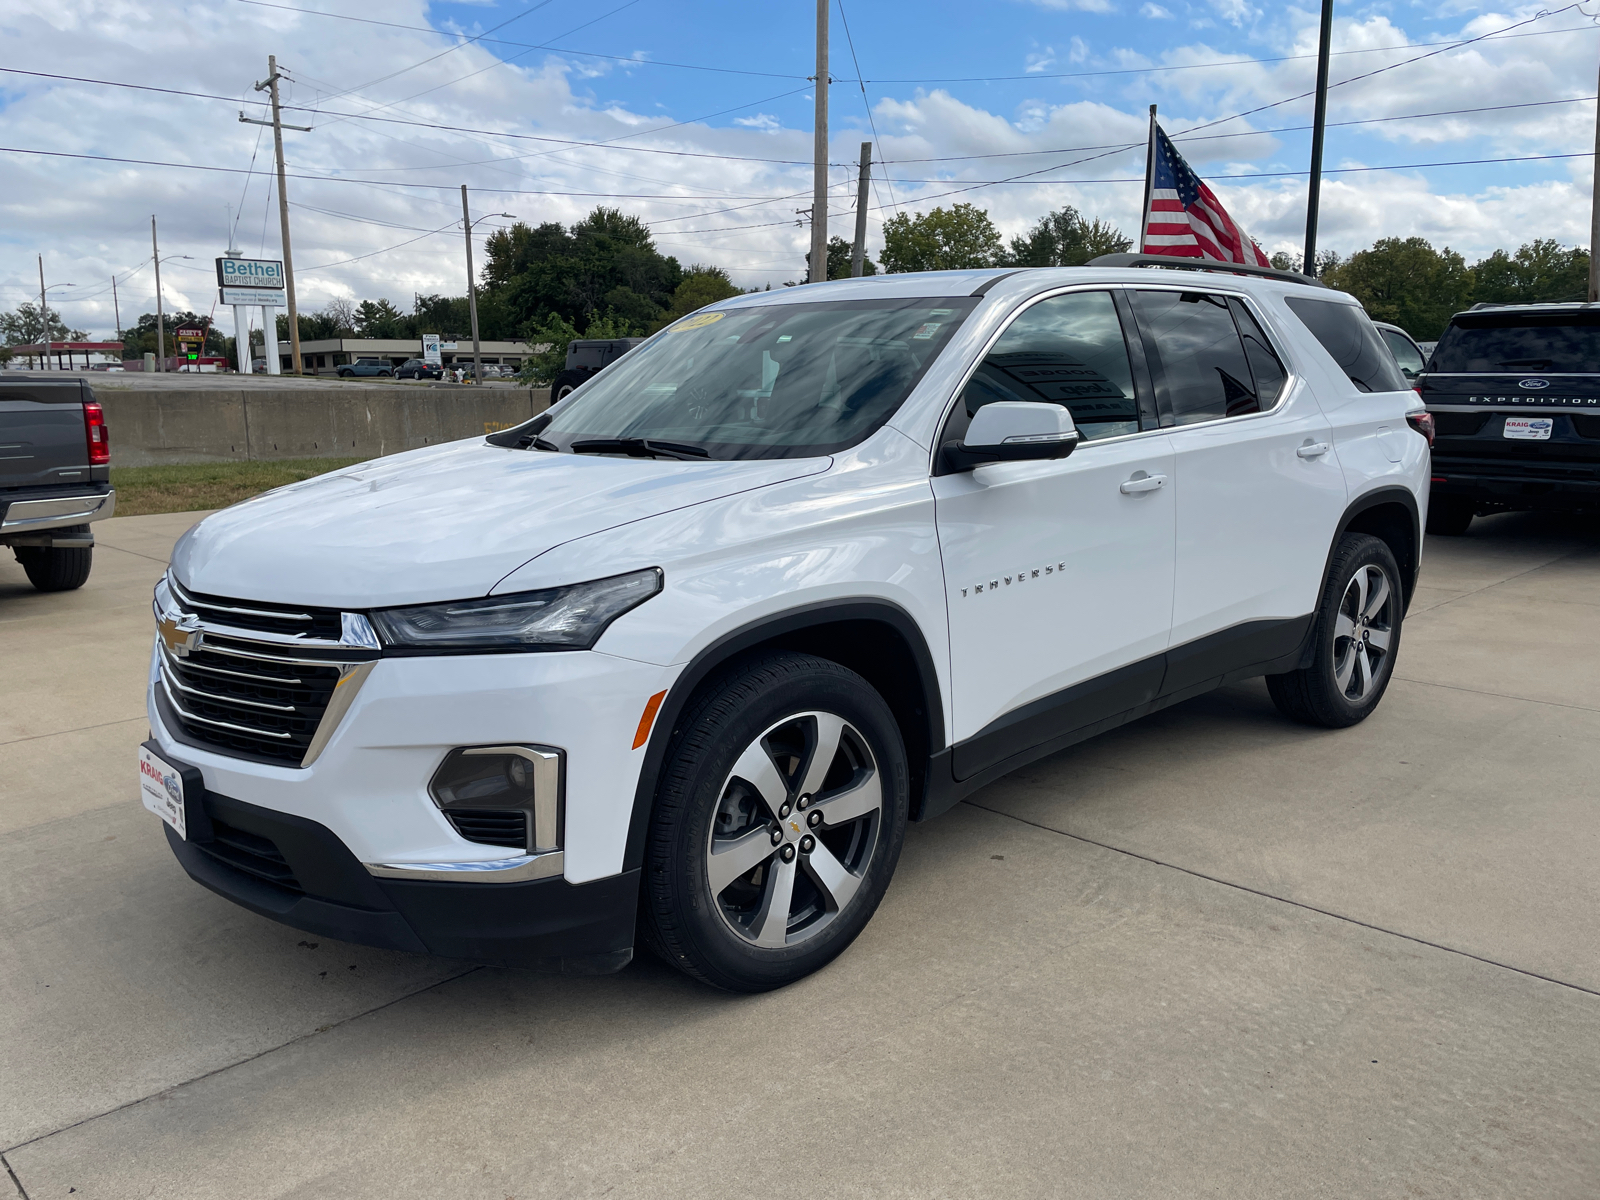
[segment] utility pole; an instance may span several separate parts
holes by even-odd
[[[831,81],[829,73],[829,13],[831,0],[816,0],[816,58],[814,136],[814,183],[811,221],[810,282],[825,282],[828,277],[827,263],[828,249],[828,91]]]
[[[165,356],[164,349],[164,321],[159,266],[160,260],[157,236],[156,217],[152,214],[152,242],[155,277],[157,315],[158,349],[156,367],[157,371],[164,371]]]
[[[114,274],[111,279],[114,306],[115,336],[120,337],[123,329],[120,325],[120,311],[117,293],[117,282]]]
[[[1319,48],[1311,154],[1305,246],[1302,273],[1309,277],[1316,277],[1316,248],[1320,201],[1320,188],[1327,106],[1327,95],[1333,19],[1333,0],[1322,0]]]
[[[1594,161],[1594,176],[1592,184],[1591,217],[1590,262],[1587,295],[1588,302],[1593,303],[1600,299],[1600,101],[1597,101],[1595,144],[1597,157]]]
[[[851,259],[851,279],[863,276],[872,144],[864,141],[860,147],[857,206],[854,236]]]
[[[46,302],[46,289],[42,264],[42,252],[38,257],[40,284],[41,290],[40,297],[41,301],[40,310],[43,333],[42,337],[43,351],[41,357],[41,365],[42,369],[48,370],[48,359],[50,346],[48,310]]]
[[[468,204],[468,188],[464,183],[461,188],[466,249],[466,258],[470,322],[473,341],[474,381],[481,386],[483,380],[480,350],[479,328],[472,260],[472,224]]]
[[[285,288],[290,336],[292,371],[297,375],[302,373],[302,365],[290,233],[282,134],[284,127],[309,133],[311,128],[282,124],[278,84],[280,75],[274,54],[268,56],[269,74],[267,80],[254,84],[255,91],[269,91],[272,117],[270,122],[251,119],[240,113],[239,120],[243,123],[269,125],[273,129],[285,281]]]

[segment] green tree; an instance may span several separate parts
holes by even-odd
[[[1474,275],[1460,254],[1450,249],[1436,250],[1424,238],[1384,238],[1326,272],[1326,282],[1357,297],[1373,318],[1398,325],[1419,340],[1437,340],[1453,314],[1470,306],[1473,297]]]
[[[163,314],[162,326],[165,332],[164,349],[168,356],[176,355],[179,350],[175,335],[178,328],[200,326],[206,329],[204,353],[209,356],[227,356],[231,341],[208,318],[189,311]],[[145,353],[158,353],[157,320],[155,313],[141,314],[135,325],[118,332],[117,340],[123,343],[123,359],[139,359]],[[287,336],[287,323],[280,325],[283,338]]]
[[[1582,248],[1563,249],[1555,239],[1540,239],[1521,246],[1512,256],[1499,249],[1473,266],[1476,300],[1498,303],[1525,303],[1586,300],[1590,255]]]
[[[1100,255],[1126,252],[1132,248],[1134,242],[1114,226],[1097,219],[1088,222],[1073,206],[1067,205],[1044,216],[1025,234],[1012,237],[1003,265],[1022,267],[1052,267],[1081,265]]]
[[[695,265],[687,268],[682,281],[674,291],[671,303],[663,317],[654,326],[660,328],[705,306],[740,294],[740,290],[732,284],[726,272],[720,267]]]
[[[850,278],[853,242],[838,236],[830,238],[828,244],[828,276],[830,280]],[[878,273],[878,267],[869,256],[863,254],[863,276],[870,276]],[[809,251],[805,257],[807,266],[805,282],[810,283],[810,256]]]
[[[884,222],[884,248],[880,257],[884,270],[891,273],[992,267],[1002,260],[1004,251],[999,234],[986,211],[969,203],[956,203],[950,208],[937,207],[929,212],[912,216],[899,212]]]
[[[412,338],[418,336],[414,318],[402,313],[387,298],[376,301],[362,301],[355,309],[355,327],[358,335],[364,338]]]
[[[41,341],[42,327],[39,308],[25,301],[13,312],[0,313],[0,341],[7,345],[36,344]],[[51,308],[49,312],[49,341],[87,341],[87,332],[80,330],[70,329],[55,309]]]

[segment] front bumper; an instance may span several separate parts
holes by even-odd
[[[389,949],[517,967],[598,974],[622,968],[632,957],[639,874],[637,870],[578,885],[559,878],[489,885],[374,877],[327,826],[204,790],[196,797],[191,793],[188,841],[164,825],[168,840],[181,865],[200,885],[261,915],[307,932]]]

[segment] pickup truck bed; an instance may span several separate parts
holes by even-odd
[[[49,592],[80,587],[89,574],[93,543],[90,522],[111,516],[116,501],[109,479],[109,444],[103,414],[89,387],[78,379],[0,378],[0,545],[10,547],[35,587]]]

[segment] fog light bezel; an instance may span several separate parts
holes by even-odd
[[[429,780],[427,793],[443,814],[453,810],[484,809],[524,812],[525,816],[526,842],[521,851],[530,856],[559,855],[562,850],[565,830],[564,807],[565,752],[557,747],[532,744],[502,744],[456,747],[447,752]],[[448,799],[440,793],[449,784],[441,782],[453,765],[463,759],[492,757],[523,759],[531,769],[531,796],[514,796],[514,802],[476,799]]]

